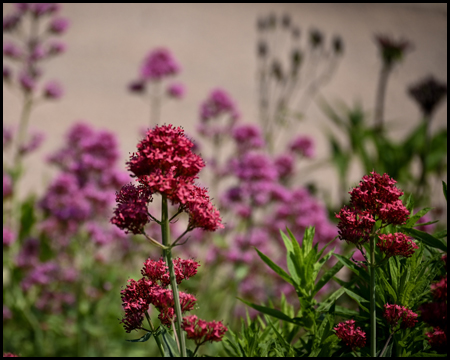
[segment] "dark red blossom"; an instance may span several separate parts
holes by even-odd
[[[413,85],[414,86],[409,87],[408,92],[411,96],[416,102],[419,106],[424,116],[431,116],[437,107],[438,104],[446,97],[447,93],[447,86],[446,82],[441,82],[437,80],[432,76],[430,76]]]
[[[384,253],[386,257],[397,256],[411,257],[414,254],[415,250],[419,248],[411,238],[401,233],[395,233],[393,234],[385,234],[379,235],[379,241],[376,243],[380,250]]]
[[[383,62],[387,66],[392,66],[396,62],[401,61],[403,57],[405,52],[412,49],[412,44],[410,41],[403,39],[395,40],[389,36],[380,34],[375,36],[376,44],[378,45]]]
[[[446,331],[445,331],[438,327],[435,327],[431,332],[425,333],[428,338],[428,342],[432,348],[433,349],[439,352],[447,352],[447,338]]]
[[[160,319],[161,323],[167,326],[170,326],[172,321],[175,321],[176,317],[174,310],[174,301],[173,294],[172,290],[168,289],[164,289],[159,287],[153,287],[151,294],[151,298],[150,302],[160,311],[158,318]],[[197,300],[193,295],[182,292],[179,292],[179,295],[181,310],[182,313],[189,311],[193,309]]]
[[[224,227],[221,222],[220,212],[211,204],[207,189],[195,186],[191,192],[191,196],[188,201],[186,205],[187,211],[189,214],[189,228],[201,228],[208,231],[214,231]]]
[[[419,309],[421,312],[421,317],[423,321],[432,326],[438,326],[442,328],[447,328],[447,304],[444,302],[434,302],[432,303],[426,303],[421,305]]]
[[[183,318],[182,328],[187,334],[187,338],[195,341],[196,345],[200,345],[208,341],[213,342],[213,341],[217,342],[221,341],[224,335],[228,330],[220,321],[216,322],[216,321],[207,322],[203,320],[198,319],[196,315],[191,315]]]
[[[395,327],[399,322],[401,320],[400,326],[402,329],[414,327],[417,322],[418,315],[406,307],[394,304],[385,304],[384,306],[385,310],[383,316],[392,327]]]
[[[116,192],[116,198],[117,206],[114,211],[114,215],[110,222],[121,229],[125,230],[126,233],[131,232],[134,234],[142,233],[144,227],[150,220],[149,218],[147,205],[151,200],[151,195],[150,190],[142,186],[137,187],[131,184],[127,184],[118,192]]]
[[[121,290],[122,306],[125,312],[125,317],[123,317],[121,321],[127,333],[140,328],[144,317],[144,313],[149,310],[150,299],[153,283],[149,280],[143,278],[136,282],[136,281],[132,279],[128,280],[129,283],[125,289]]]
[[[167,287],[170,283],[170,278],[168,270],[165,261],[161,258],[160,260],[156,261],[149,259],[144,263],[144,267],[141,271],[142,275],[147,277],[151,280],[155,282],[160,282],[161,287]],[[183,280],[187,280],[192,276],[196,275],[197,271],[197,267],[200,266],[198,263],[191,259],[186,260],[179,258],[173,260],[174,268],[176,279],[177,284],[180,284]]]
[[[447,301],[447,276],[445,276],[439,281],[432,284],[431,285],[431,292],[433,296],[436,301]]]
[[[336,332],[336,336],[340,339],[344,341],[346,345],[352,348],[353,351],[356,348],[363,348],[366,344],[366,332],[362,331],[360,327],[355,328],[355,320],[349,320],[344,322],[339,323],[334,329]]]
[[[368,210],[375,216],[387,223],[397,225],[405,223],[409,216],[409,212],[402,203],[399,197],[404,193],[395,186],[396,181],[388,176],[388,174],[380,175],[375,172],[371,172],[371,174],[363,176],[362,180],[357,187],[350,192],[351,198],[350,203],[357,208]]]
[[[376,222],[372,215],[369,211],[360,211],[356,209],[346,206],[335,216],[340,220],[337,226],[339,230],[339,235],[340,239],[351,243],[358,244],[368,242],[372,229]]]

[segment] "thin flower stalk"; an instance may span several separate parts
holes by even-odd
[[[181,355],[181,356],[186,357],[187,355],[186,351],[186,347],[184,335],[181,330],[182,320],[182,314],[181,310],[180,301],[174,268],[172,260],[171,248],[163,250],[163,256],[169,269],[170,281],[173,294],[174,304],[176,316],[176,330],[173,330],[178,333],[178,337]],[[163,245],[169,247],[170,239],[170,233],[167,196],[163,193],[162,196],[161,223],[162,239]]]

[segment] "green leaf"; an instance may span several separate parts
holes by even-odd
[[[434,248],[436,248],[445,252],[447,252],[447,245],[437,238],[425,232],[415,229],[408,228],[404,227],[401,227],[401,231],[402,231],[412,236],[416,239],[423,242],[425,244]]]
[[[366,302],[368,303],[370,302],[359,295],[348,289],[344,288],[344,290],[350,297],[356,301],[361,308],[362,309],[367,312],[369,312],[368,308],[366,308],[363,304],[362,306],[362,302]]]
[[[411,228],[412,227],[413,227],[415,223],[432,209],[431,207],[426,207],[415,214],[408,219],[405,225],[405,227]]]
[[[33,226],[36,221],[35,210],[35,196],[30,196],[22,203],[21,208],[21,217],[20,222],[21,224],[19,238],[23,239],[29,235],[31,230]]]
[[[329,296],[328,296],[327,300],[319,304],[319,305],[316,310],[318,312],[328,312],[331,307],[336,300],[345,292],[345,288],[341,287]]]
[[[443,180],[442,182],[443,188],[443,192],[446,200],[447,202],[447,185]]]
[[[260,258],[274,271],[284,280],[289,283],[293,285],[294,285],[294,282],[292,278],[280,267],[276,264],[269,258],[261,252],[256,248],[255,248]]]
[[[334,254],[334,256],[348,268],[358,276],[365,280],[367,282],[369,282],[369,275],[361,268],[357,266],[357,265],[347,258],[343,256],[338,254]],[[352,253],[351,256],[353,255]]]
[[[398,290],[398,272],[399,274],[398,265],[395,257],[392,257],[388,259],[389,268],[391,281],[392,281],[392,285],[395,291],[397,292]]]
[[[324,274],[316,284],[314,289],[313,294],[314,295],[335,275],[341,270],[344,265],[342,262],[338,262],[330,269]]]
[[[383,277],[381,277],[381,279],[383,282],[384,286],[387,290],[393,301],[390,303],[397,303],[397,296],[396,292],[386,279]]]
[[[127,340],[125,341],[132,342],[145,342],[151,338],[152,334],[151,332],[148,332],[141,337],[142,338],[131,340]]]
[[[166,330],[165,328],[161,333],[163,340],[163,344],[165,355],[165,357],[180,357],[180,352],[179,354],[178,346],[176,342],[173,338]]]
[[[241,301],[247,305],[261,312],[262,313],[276,318],[282,320],[289,322],[289,323],[298,324],[298,322],[293,321],[289,316],[282,312],[276,309],[254,304],[237,297],[237,299]]]

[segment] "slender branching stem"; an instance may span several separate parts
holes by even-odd
[[[186,357],[187,355],[186,351],[186,347],[184,335],[181,328],[182,324],[182,317],[180,301],[174,268],[172,260],[171,247],[169,246],[170,238],[170,234],[168,210],[168,205],[167,196],[163,193],[162,198],[161,225],[163,245],[167,248],[163,250],[164,258],[169,269],[170,281],[173,294],[174,303],[176,318],[176,330],[174,329],[178,334],[181,356]]]
[[[369,265],[370,271],[370,282],[369,286],[370,290],[370,326],[371,330],[370,337],[370,356],[375,358],[376,354],[376,304],[375,283],[376,285],[375,276],[375,225],[370,237],[370,261]]]
[[[383,348],[381,353],[380,353],[379,357],[383,357],[384,353],[385,352],[390,341],[394,333],[390,333],[390,335]]]
[[[151,330],[150,332],[152,333],[154,337],[157,344],[159,350],[163,358],[165,356],[164,349],[159,337],[159,334],[156,334],[156,331],[154,326],[151,321],[150,317],[148,314],[148,312],[145,312],[145,315],[150,326]]]

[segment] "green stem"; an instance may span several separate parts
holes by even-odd
[[[383,65],[382,70],[381,68],[380,74],[377,91],[376,97],[375,108],[375,128],[382,133],[384,125],[384,106],[387,84],[388,79],[391,69],[391,65]]]
[[[181,356],[186,357],[187,355],[186,351],[186,347],[184,335],[181,329],[182,323],[182,318],[180,302],[175,273],[173,264],[172,259],[171,248],[162,251],[167,264],[169,271],[171,286],[173,294],[175,311],[176,315],[176,331],[177,331],[180,344],[181,352]],[[162,241],[164,246],[169,246],[170,238],[169,218],[168,211],[168,205],[167,198],[164,193],[162,196],[161,229],[162,231]]]
[[[145,315],[152,331],[152,333],[154,337],[162,357],[165,357],[164,349],[159,337],[160,336],[155,333],[155,329],[147,312],[145,312]]]
[[[389,343],[394,333],[390,333],[390,335],[385,345],[382,350],[382,351],[379,356],[379,357],[383,357],[385,350],[386,350]]]
[[[192,357],[194,357],[201,344],[197,344],[197,345],[193,354]]]
[[[369,284],[370,290],[370,326],[371,330],[370,337],[370,353],[371,357],[376,357],[376,308],[375,279],[375,235],[373,231],[370,238],[370,286]]]

